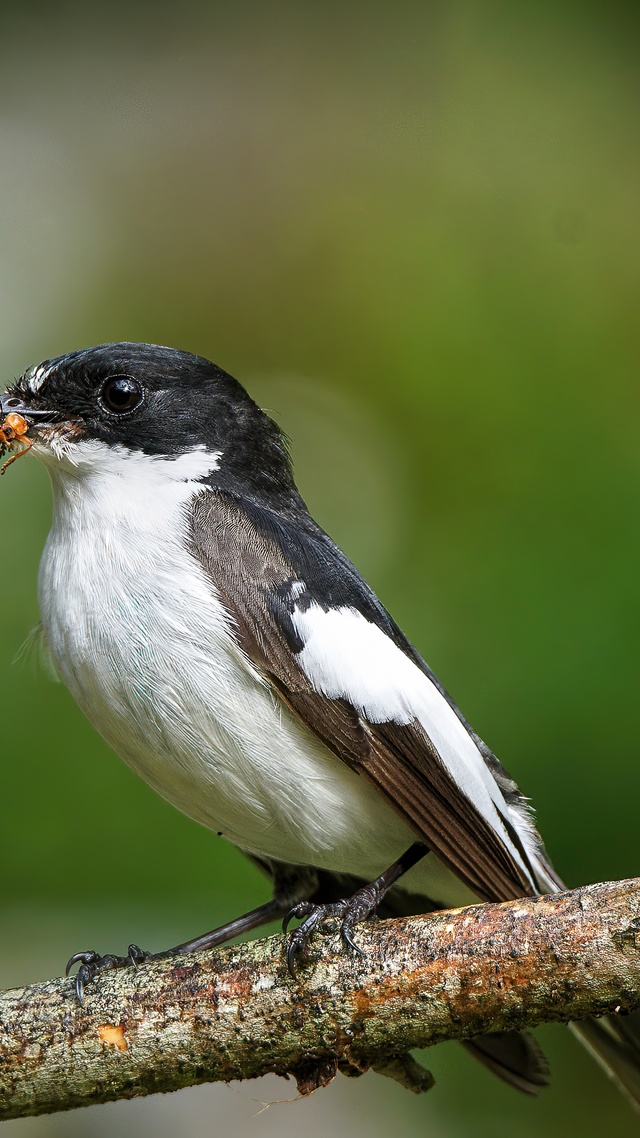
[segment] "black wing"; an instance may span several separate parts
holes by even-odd
[[[414,831],[478,896],[488,899],[507,899],[538,891],[559,881],[553,874],[540,883],[540,867],[548,867],[520,793],[486,747],[474,736],[426,665],[345,556],[307,514],[293,520],[228,493],[212,490],[198,495],[191,510],[191,549],[205,570],[234,623],[243,650],[289,706],[336,756],[370,780]],[[332,699],[318,689],[317,679],[304,668],[305,641],[298,618],[314,604],[326,612],[352,610],[376,627],[437,688],[437,699],[453,710],[465,729],[465,743],[472,742],[478,768],[469,775],[486,799],[488,783],[492,799],[489,809],[479,809],[474,793],[466,794],[452,771],[452,755],[441,754],[431,741],[429,724],[415,717],[406,722],[373,720],[342,695]]]

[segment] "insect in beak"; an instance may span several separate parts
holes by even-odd
[[[0,468],[0,475],[4,474],[5,470],[18,458],[26,454],[33,444],[33,440],[29,439],[27,435],[31,424],[20,414],[12,412],[5,416],[0,426],[0,454],[4,453],[6,449],[14,447],[16,443],[22,444],[22,449],[13,454]]]

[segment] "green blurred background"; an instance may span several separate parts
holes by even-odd
[[[637,874],[639,619],[638,279],[639,267],[638,5],[581,2],[187,3],[5,6],[0,17],[0,332],[5,380],[41,359],[96,342],[126,339],[165,343],[208,355],[238,377],[290,434],[299,482],[313,512],[353,559],[536,805],[541,828],[559,870],[571,884]],[[35,573],[51,510],[46,476],[34,460],[24,460],[0,484],[2,633],[1,892],[0,981],[3,987],[57,974],[71,950],[119,951],[132,939],[154,950],[201,931],[266,897],[265,883],[229,845],[183,818],[129,772],[83,720],[64,688],[49,681],[27,652],[11,663],[37,618]],[[315,1134],[473,1136],[636,1133],[638,1123],[615,1091],[561,1027],[539,1032],[553,1063],[554,1085],[535,1103],[500,1085],[451,1044],[428,1056],[439,1086],[421,1101],[374,1076],[336,1082],[307,1101],[261,1107],[263,1101],[295,1097],[289,1083],[200,1088],[170,1097],[6,1125],[7,1138],[183,1133]]]

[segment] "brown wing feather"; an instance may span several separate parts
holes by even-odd
[[[235,626],[241,647],[278,692],[284,701],[335,755],[370,781],[416,833],[477,895],[487,899],[510,899],[531,892],[531,883],[499,837],[452,778],[422,726],[417,721],[407,725],[368,722],[344,699],[331,700],[315,691],[297,662],[295,652],[287,641],[286,610],[278,611],[279,598],[290,584],[305,574],[290,563],[274,537],[255,526],[231,496],[209,491],[196,499],[193,516],[192,550],[207,572]]]

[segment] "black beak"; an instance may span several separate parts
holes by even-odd
[[[37,410],[26,404],[18,397],[9,393],[0,394],[0,412],[3,417],[11,413],[18,414],[30,421],[41,419],[47,419],[51,420],[55,414],[46,410]]]

